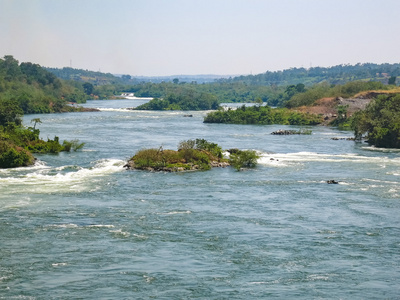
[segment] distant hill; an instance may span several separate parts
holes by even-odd
[[[242,75],[238,76],[222,75],[182,75],[160,76],[135,76],[97,72],[87,70],[65,67],[61,69],[57,68],[44,68],[60,78],[66,80],[71,80],[91,83],[97,86],[111,84],[135,84],[148,82],[155,83],[167,82],[192,83],[196,83],[200,84],[217,82],[222,83],[235,83],[237,82],[260,86],[286,86],[300,83],[309,86],[319,83],[324,82],[331,84],[343,84],[353,81],[378,81],[387,84],[391,77],[400,77],[400,63],[390,64],[359,63],[355,65],[339,65],[330,67],[292,68],[280,71],[267,71],[263,73],[255,75]]]
[[[340,65],[329,67],[315,67],[307,69],[303,68],[293,68],[281,71],[268,71],[264,73],[256,75],[239,76],[229,79],[222,79],[219,81],[228,82],[241,82],[253,85],[273,85],[282,86],[297,84],[301,83],[307,86],[323,82],[326,82],[332,84],[343,84],[352,81],[378,81],[387,84],[390,78],[400,76],[400,63],[390,64],[387,63],[383,64],[363,63],[354,65]]]
[[[195,83],[200,84],[207,83],[211,83],[217,80],[224,79],[228,79],[233,77],[234,76],[226,75],[216,75],[210,74],[208,75],[182,75],[160,76],[135,76],[133,79],[139,82],[150,82],[155,83],[168,82],[189,83]]]
[[[115,84],[119,84],[124,82],[125,77],[117,77],[110,73],[105,73],[99,72],[80,69],[76,69],[68,67],[61,68],[63,69],[57,68],[44,68],[48,71],[52,73],[59,78],[66,80],[70,80],[82,82],[88,82],[96,86],[100,85]],[[126,79],[130,79],[130,75],[129,77]]]
[[[170,82],[176,81],[180,83],[198,83],[198,84],[214,82],[215,80],[232,78],[232,76],[226,75],[181,75],[159,76],[134,76],[122,74],[115,74],[92,71],[80,69],[76,69],[68,67],[62,68],[44,68],[48,71],[52,73],[61,79],[77,81],[90,83],[97,86],[111,84],[133,84],[147,82],[155,83]]]

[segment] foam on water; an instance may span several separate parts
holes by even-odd
[[[315,162],[324,162],[333,163],[337,162],[340,163],[344,162],[353,163],[379,162],[400,165],[400,158],[376,157],[362,156],[360,155],[347,153],[343,154],[323,154],[312,152],[297,152],[295,153],[260,153],[261,157],[258,161],[258,163],[266,165],[281,166],[286,166],[294,163]]]
[[[361,148],[364,150],[377,152],[392,153],[396,153],[400,152],[400,149],[390,148],[381,148],[373,146],[366,146]]]
[[[128,108],[97,108],[98,110],[103,111],[118,112],[133,112],[133,110]]]
[[[170,212],[164,213],[160,213],[160,215],[169,215],[184,214],[189,214],[193,213],[190,211],[172,211]]]
[[[3,171],[0,180],[1,185],[0,190],[7,189],[9,193],[13,187],[17,187],[21,185],[30,186],[30,192],[37,192],[41,193],[52,192],[62,192],[71,191],[76,192],[89,190],[94,187],[87,183],[96,182],[96,178],[100,178],[116,172],[120,172],[124,170],[123,166],[125,162],[121,160],[113,159],[106,159],[95,162],[93,167],[85,168],[71,165],[52,168],[45,165],[41,164],[28,168]],[[15,172],[19,170],[19,174]]]

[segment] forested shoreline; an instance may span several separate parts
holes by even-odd
[[[20,64],[16,59],[9,55],[0,60],[0,168],[8,168],[33,165],[35,159],[32,153],[57,153],[61,151],[77,150],[85,145],[76,140],[60,142],[56,135],[53,139],[43,140],[39,137],[40,131],[37,127],[41,122],[39,118],[32,119],[33,126],[24,127],[21,117],[25,114],[58,113],[63,112],[80,111],[82,108],[70,106],[68,102],[77,103],[85,102],[88,97],[84,92],[83,85],[72,84],[61,80],[51,73],[47,71],[40,66],[29,62]]]

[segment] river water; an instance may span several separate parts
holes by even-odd
[[[59,136],[61,140],[78,139],[86,144],[82,151],[52,155],[38,155],[38,163],[32,167],[0,171],[0,299],[282,299],[398,299],[400,294],[400,151],[374,148],[362,143],[330,139],[351,137],[353,133],[325,127],[312,127],[313,135],[277,136],[269,134],[277,129],[299,129],[295,126],[264,126],[209,124],[201,123],[206,112],[190,112],[194,117],[184,117],[188,112],[160,112],[132,111],[123,109],[141,104],[142,100],[88,101],[84,106],[101,108],[100,112],[41,115],[26,115],[23,122],[30,126],[30,120],[39,117],[43,123],[38,125],[43,139]],[[124,170],[123,165],[137,150],[150,147],[175,149],[181,140],[204,138],[225,148],[255,149],[262,154],[257,168],[238,172],[230,168],[217,168],[204,172],[172,173],[157,173]],[[331,179],[338,180],[339,184],[326,184]]]

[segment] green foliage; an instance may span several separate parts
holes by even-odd
[[[42,123],[40,119],[41,118],[35,118],[31,120],[31,123],[35,123],[34,124],[33,130],[35,130],[36,126],[38,123]]]
[[[208,93],[203,93],[192,90],[183,90],[178,93],[172,94],[167,95],[163,100],[156,98],[136,108],[138,110],[191,110],[195,111],[200,110],[207,110],[216,109],[219,107],[217,98]]]
[[[229,156],[229,161],[230,165],[236,169],[238,172],[242,168],[253,168],[257,165],[257,161],[259,157],[259,156],[256,151],[252,150],[241,150],[235,149],[235,151],[231,151],[230,158]]]
[[[353,117],[351,126],[354,131],[356,139],[361,139],[362,135],[366,133],[369,144],[379,147],[394,148],[400,148],[400,94],[392,95],[380,95],[368,105],[366,109],[355,114]]]
[[[68,82],[62,81],[53,74],[47,71],[37,64],[26,62],[19,64],[19,62],[11,56],[5,56],[0,61],[0,99],[13,102],[20,107],[25,114],[42,113],[60,112],[64,111],[67,101],[74,102],[85,102],[87,97],[84,93],[82,85],[75,85]]]
[[[39,119],[34,119],[31,121],[35,122],[35,126],[26,128],[21,125],[18,125],[12,122],[8,122],[6,126],[0,126],[0,168],[5,168],[25,166],[32,164],[34,159],[31,153],[58,153],[61,151],[68,151],[72,150],[76,151],[84,146],[84,142],[80,144],[78,140],[66,141],[61,145],[57,136],[53,140],[49,139],[45,141],[39,138],[40,130],[35,128],[37,123],[41,123]]]
[[[329,67],[313,67],[308,69],[304,68],[292,68],[281,71],[268,71],[264,73],[256,75],[240,76],[228,79],[222,79],[219,81],[230,82],[238,82],[245,83],[249,85],[279,85],[277,86],[294,85],[300,83],[310,86],[323,82],[327,82],[329,84],[344,84],[350,81],[357,81],[361,80],[370,81],[380,81],[385,82],[387,73],[393,76],[400,76],[400,63],[390,64],[377,64],[369,63],[361,64],[359,63],[355,65],[340,65]]]
[[[329,85],[326,83],[319,84],[309,88],[306,92],[295,94],[288,102],[284,103],[287,108],[291,108],[303,106],[309,106],[314,104],[316,100],[326,97],[344,97],[346,98],[351,97],[362,91],[373,90],[383,90],[390,89],[390,87],[384,85],[383,83],[370,81],[370,82],[355,81],[353,82],[349,82],[343,85]]]
[[[349,119],[347,115],[347,110],[349,106],[347,105],[339,105],[337,108],[337,118],[330,123],[330,125],[340,127],[341,129],[345,129],[350,127],[350,123]]]
[[[7,123],[13,123],[19,125],[21,124],[21,116],[23,115],[23,111],[22,110],[15,101],[9,100],[1,100],[0,98],[0,125],[3,126],[7,125]]]
[[[0,168],[11,168],[31,165],[34,161],[34,157],[28,151],[9,142],[0,140]]]
[[[62,147],[63,145],[63,151],[70,152],[71,150],[71,149],[76,152],[78,150],[82,149],[84,147],[85,143],[80,143],[78,139],[73,139],[75,140],[67,141],[63,141]]]
[[[222,150],[217,144],[209,142],[203,139],[197,139],[195,140],[189,140],[180,142],[178,151],[170,150],[163,150],[161,146],[158,150],[154,148],[148,149],[144,149],[137,152],[131,159],[134,163],[136,169],[146,169],[151,168],[157,170],[164,170],[170,168],[182,168],[186,170],[190,170],[195,166],[196,169],[207,170],[211,168],[211,161],[222,161]]]
[[[217,111],[208,113],[204,119],[204,123],[215,123],[238,124],[247,124],[268,125],[273,124],[296,125],[315,125],[321,123],[321,118],[315,115],[297,112],[286,109],[273,109],[268,106],[257,106],[247,107],[245,105],[235,110],[229,109],[225,111]]]
[[[124,81],[130,80],[130,75],[123,75],[121,79],[109,73],[105,73],[85,70],[81,69],[77,69],[69,67],[65,67],[61,69],[59,68],[46,68],[46,70],[50,72],[59,78],[65,80],[72,80],[78,82],[87,82],[92,84],[96,86],[107,85],[120,84]]]
[[[388,84],[391,85],[395,85],[396,83],[396,76],[391,76],[388,81]]]
[[[294,107],[312,104],[315,100],[324,97],[354,95],[357,91],[351,91],[352,86],[343,87],[347,82],[357,82],[353,86],[357,86],[360,82],[378,84],[386,83],[388,73],[391,77],[400,76],[400,64],[383,64],[379,65],[367,63],[354,65],[340,65],[327,68],[316,67],[307,69],[303,68],[293,68],[281,71],[263,73],[263,74],[216,79],[212,82],[198,84],[194,81],[185,82],[173,77],[162,82],[160,78],[141,78],[142,82],[125,74],[120,78],[107,73],[96,72],[69,68],[57,69],[47,68],[59,78],[70,81],[74,80],[79,86],[74,86],[82,93],[89,94],[89,90],[83,88],[82,82],[92,84],[94,88],[92,94],[95,98],[106,99],[124,92],[132,92],[139,97],[149,97],[166,99],[169,95],[174,99],[192,92],[210,94],[220,103],[231,102],[250,102],[261,101],[271,106],[284,107],[286,102],[295,98],[287,107]],[[186,108],[177,101],[165,105],[160,103],[142,109],[167,110],[197,110],[197,108]],[[71,93],[65,96],[66,101],[79,102],[78,94]],[[146,82],[146,81],[155,81],[160,83]],[[312,92],[307,93],[311,88]]]
[[[196,145],[196,141],[194,140],[188,140],[184,141],[181,141],[178,146],[178,150],[194,149]]]
[[[203,139],[198,139],[194,140],[180,141],[178,148],[179,151],[184,150],[193,149],[206,151],[213,155],[214,157],[218,159],[222,159],[223,155],[222,153],[222,149],[218,144],[209,142],[207,140]]]
[[[91,95],[93,92],[94,88],[93,84],[89,83],[90,82],[85,82],[83,85],[84,92],[88,95]]]

